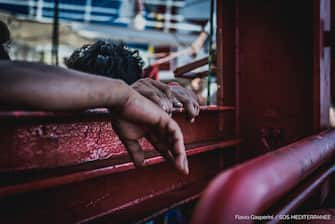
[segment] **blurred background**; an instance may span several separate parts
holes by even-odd
[[[43,63],[64,65],[64,58],[68,57],[75,49],[97,40],[109,40],[122,41],[130,48],[138,49],[147,66],[165,57],[174,52],[182,51],[190,47],[204,29],[210,18],[210,1],[203,0],[75,0],[0,0],[0,19],[9,25],[12,40],[8,47],[11,58],[15,60],[38,61]],[[198,58],[208,55],[208,48],[206,43],[195,53],[182,53],[177,57],[173,57],[165,63],[159,63],[159,80],[174,80],[173,70],[178,66],[189,63]]]

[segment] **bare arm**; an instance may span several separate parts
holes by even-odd
[[[13,108],[22,108],[52,110],[75,110],[86,109],[96,107],[107,107],[112,109],[113,115],[113,127],[124,144],[136,166],[141,166],[144,162],[144,154],[138,142],[141,137],[146,137],[164,157],[174,164],[176,168],[184,174],[188,174],[188,166],[183,138],[180,128],[174,120],[170,118],[168,114],[124,83],[124,82],[112,79],[100,77],[57,67],[33,63],[0,61],[0,105]]]
[[[92,75],[84,73],[52,66],[44,65],[35,63],[0,61],[0,102],[1,106],[13,108],[18,108],[52,110],[75,110],[99,107],[110,107],[119,104],[128,97],[128,86],[121,81]]]

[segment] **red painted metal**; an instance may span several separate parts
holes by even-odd
[[[47,178],[38,182],[44,185],[41,190],[35,181],[35,183],[24,182],[27,185],[19,185],[25,187],[28,185],[34,185],[35,189],[31,188],[29,191],[19,193],[20,189],[15,189],[17,192],[6,192],[8,196],[0,198],[0,216],[1,222],[6,223],[72,223],[90,221],[98,219],[107,220],[106,223],[127,223],[141,219],[163,209],[171,208],[177,202],[181,202],[190,198],[196,198],[208,183],[221,169],[218,149],[208,152],[189,157],[191,174],[186,177],[177,174],[171,165],[167,163],[160,163],[139,169],[132,169],[117,173],[110,173],[111,168],[106,169],[102,176],[101,170],[92,169],[88,172],[83,171],[69,177]],[[97,171],[101,176],[96,175]],[[91,178],[86,178],[89,174]],[[64,178],[74,178],[71,180]],[[65,181],[63,182],[53,182],[55,181]]]
[[[226,171],[221,174],[212,182],[204,193],[195,214],[193,224],[209,223],[213,224],[220,223],[239,223],[241,220],[235,219],[235,215],[245,216],[256,215],[260,215],[272,206],[308,176],[335,155],[335,130],[329,130],[314,136],[306,138],[300,141],[264,155]],[[248,220],[244,223],[252,223],[252,220]]]
[[[90,222],[121,223],[142,220],[165,211],[170,208],[196,199],[204,188],[213,177],[229,164],[232,158],[221,151],[231,151],[240,141],[234,140],[233,123],[229,121],[229,117],[234,113],[234,108],[225,106],[215,107],[201,107],[201,113],[194,123],[189,123],[182,110],[175,111],[174,117],[180,126],[183,132],[190,163],[190,175],[186,177],[177,174],[172,165],[163,161],[163,158],[154,151],[149,143],[143,140],[142,145],[145,150],[145,168],[135,169],[128,155],[112,129],[109,112],[102,110],[97,110],[80,113],[22,112],[0,112],[1,125],[0,130],[0,148],[7,152],[0,155],[0,221],[6,223],[59,223]],[[224,130],[219,129],[218,119],[221,115],[227,118]]]
[[[206,58],[199,59],[190,63],[179,67],[175,69],[174,73],[177,78],[185,73],[200,67],[204,65],[208,64],[208,57],[204,57]]]
[[[263,128],[281,128],[284,134],[283,144],[288,144],[304,137],[314,134],[313,118],[320,120],[320,116],[314,113],[312,109],[320,106],[319,101],[313,101],[313,94],[314,90],[313,83],[314,67],[313,63],[314,45],[313,27],[314,14],[313,1],[303,1],[279,0],[263,1],[259,0],[249,1],[224,0],[223,5],[223,22],[225,26],[223,41],[225,50],[224,59],[226,61],[223,65],[224,73],[228,75],[237,74],[239,89],[237,97],[239,104],[227,104],[235,105],[240,119],[240,135],[243,140],[241,147],[242,153],[240,155],[247,159],[265,153],[267,149],[263,146],[261,137]],[[223,87],[233,88],[234,84],[230,82]],[[225,99],[233,93],[228,90],[229,94],[225,94]]]
[[[205,70],[204,71],[196,72],[189,72],[182,74],[178,76],[175,77],[181,78],[188,79],[203,78],[208,76],[209,72],[210,71]],[[216,70],[215,67],[212,71],[214,75],[216,74]]]
[[[330,7],[332,8],[330,9],[331,15],[331,31],[330,31],[334,37],[332,40],[333,41],[327,41],[329,42],[327,43],[332,42],[331,50],[331,87],[335,86],[335,44],[333,40],[335,39],[335,33],[334,35],[335,29],[335,4],[333,3],[331,3]],[[335,88],[331,88],[331,103],[333,103],[334,105],[335,99]]]
[[[20,193],[39,190],[47,188],[52,187],[89,180],[90,179],[112,174],[117,173],[125,172],[129,170],[136,169],[132,162],[128,162],[100,168],[84,171],[71,173],[64,175],[44,178],[18,184],[5,186],[0,187],[0,198]],[[213,142],[212,143],[208,142],[207,144],[193,148],[187,150],[187,155],[191,156],[214,150],[219,149],[227,148],[237,146],[241,142],[238,140],[229,140],[231,141]],[[157,164],[163,163],[164,161],[163,157],[159,156],[155,156],[145,160],[145,166],[151,166]]]
[[[97,118],[101,119],[106,118],[111,118],[111,114],[108,111],[108,109],[102,108],[95,109],[91,109],[83,112],[57,112],[35,111],[0,111],[0,122],[17,121],[21,121],[27,119],[32,119],[36,118],[45,119],[52,119],[57,120],[62,119],[69,118],[69,120],[74,121],[80,119]],[[200,106],[200,110],[204,112],[207,111],[221,111],[234,110],[234,107],[228,106],[223,106],[212,105],[208,106]],[[182,108],[173,108],[173,113],[180,113],[185,110]]]
[[[290,201],[282,207],[274,209],[274,212],[268,213],[267,214],[285,215],[290,214],[302,204],[308,198],[318,190],[320,189],[322,184],[326,182],[335,172],[335,167],[334,165],[329,168],[324,169],[319,172],[317,172],[317,175],[313,176],[309,181],[296,192],[292,195],[290,195]],[[280,223],[280,219],[274,219],[267,222],[270,224]],[[313,211],[312,214],[316,214]]]
[[[217,47],[216,56],[216,68],[217,88],[217,104],[219,105],[223,105],[224,101],[223,102],[224,91],[223,84],[224,86],[223,79],[224,75],[223,74],[223,58],[224,60],[223,53],[223,28],[222,21],[223,23],[222,16],[223,16],[222,9],[222,1],[218,1],[217,4],[217,9],[216,18],[217,22],[216,35],[216,49]]]
[[[331,0],[314,0],[314,35],[314,50],[313,54],[314,66],[314,109],[314,131],[317,132],[326,128],[330,127],[329,120],[329,110],[331,102],[331,87],[330,89],[331,77],[330,71],[331,67],[331,49],[325,46],[324,39],[324,31],[330,31],[331,27],[331,18],[330,14],[331,10],[330,3],[331,5]]]
[[[0,154],[0,172],[17,171],[31,169],[60,167],[72,165],[76,165],[92,161],[109,159],[110,165],[113,165],[129,161],[128,155],[125,149],[114,132],[110,121],[111,117],[106,111],[100,110],[99,111],[89,112],[79,114],[69,113],[62,113],[58,114],[38,112],[18,112],[12,113],[0,112],[0,119],[2,125],[0,128],[0,148],[6,150],[6,153]],[[222,113],[228,115],[233,112],[233,107],[206,107],[201,109],[201,116],[197,117],[195,123],[191,124],[186,120],[182,110],[176,111],[174,117],[180,125],[184,134],[184,139],[186,144],[190,144],[199,143],[203,141],[209,141],[230,139],[234,136],[229,133],[229,121],[227,121],[225,131],[220,131],[217,123],[218,117]],[[141,141],[142,146],[147,153],[152,153],[152,147],[146,140]],[[206,132],[203,131],[203,127],[207,128]]]

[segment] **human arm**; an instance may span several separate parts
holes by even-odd
[[[128,151],[135,164],[139,166],[143,165],[144,159],[143,152],[138,142],[139,138],[146,137],[161,154],[175,165],[176,168],[185,174],[189,173],[183,138],[180,128],[172,118],[157,106],[139,94],[123,82],[107,78],[96,76],[52,66],[43,65],[34,63],[1,61],[0,66],[0,105],[5,107],[14,109],[57,110],[79,110],[97,107],[106,107],[111,109],[113,116],[113,127]]]
[[[114,105],[119,105],[128,98],[126,85],[121,81],[95,76],[80,72],[63,68],[34,63],[20,62],[0,61],[0,67],[1,71],[0,78],[0,101],[2,107],[11,108],[47,110],[57,111],[66,110],[79,110],[98,107],[108,107]]]

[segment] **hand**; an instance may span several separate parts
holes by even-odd
[[[145,137],[149,140],[156,150],[160,152],[165,159],[173,163],[178,170],[184,174],[189,174],[188,165],[182,133],[178,125],[170,116],[157,106],[133,90],[130,90],[129,96],[126,102],[121,103],[121,107],[112,109],[113,117],[113,127],[114,129],[125,146],[136,166],[142,166],[144,162],[144,154],[138,141],[140,138]]]
[[[169,114],[173,113],[172,112],[173,107],[172,98],[172,94],[168,85],[165,84],[155,80],[148,78],[144,78],[146,79],[141,79],[137,81],[133,84],[131,86],[139,93],[153,102],[160,107]]]
[[[127,85],[122,81],[84,73],[68,69],[40,64],[25,62],[12,62],[4,60],[0,62],[0,70],[3,71],[0,76],[0,105],[14,109],[26,109],[56,111],[75,111],[93,108],[106,107],[110,107],[113,115],[113,127],[116,132],[125,146],[136,165],[143,165],[144,159],[144,154],[138,142],[141,137],[146,137],[152,144],[162,155],[173,163],[177,169],[186,174],[188,173],[188,166],[183,137],[180,129],[176,122],[164,111],[147,99],[139,94],[132,88]]]
[[[176,107],[184,107],[188,117],[191,121],[192,122],[194,121],[195,117],[199,115],[200,109],[197,96],[190,90],[182,87],[178,85],[174,85],[169,87],[171,92],[174,97],[173,100],[173,106]]]
[[[144,79],[140,79],[131,86],[142,95],[149,99],[168,113],[171,114],[173,107],[184,107],[187,114],[188,119],[194,122],[194,118],[199,115],[199,104],[196,95],[190,90],[184,88],[180,86],[169,86],[160,82],[148,78]]]

